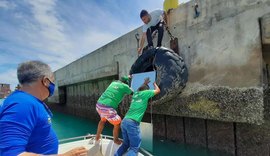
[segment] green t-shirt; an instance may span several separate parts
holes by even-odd
[[[136,121],[141,122],[142,119],[145,112],[147,108],[148,102],[149,99],[155,95],[154,92],[154,90],[147,90],[143,91],[135,92],[133,96],[132,97],[132,101],[129,109],[125,117],[126,118],[132,119]]]
[[[98,103],[111,107],[113,107],[115,109],[117,108],[119,104],[122,100],[126,93],[127,94],[131,94],[132,92],[132,91],[128,85],[123,83],[119,81],[113,81],[101,96],[98,100]]]

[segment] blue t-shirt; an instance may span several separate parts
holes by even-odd
[[[0,107],[0,156],[14,156],[19,154],[23,152],[30,152],[40,154],[58,154],[58,140],[55,133],[52,128],[51,121],[52,114],[46,105],[41,101],[35,97],[25,92],[21,91],[15,91],[6,99]]]

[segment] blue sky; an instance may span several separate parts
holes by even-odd
[[[0,0],[0,83],[10,83],[12,91],[17,83],[16,70],[18,64],[28,60],[41,60],[50,65],[54,71],[91,52],[130,31],[142,25],[139,15],[140,10],[145,9],[150,11],[159,8],[163,8],[163,0],[75,0]],[[185,2],[189,0],[181,0],[178,2]]]
[[[145,78],[150,78],[150,83],[148,84],[150,88],[150,89],[154,89],[154,85],[153,84],[155,81],[156,76],[156,72],[154,71],[150,72],[140,73],[132,75],[131,89],[132,87],[133,91],[137,91],[140,86],[144,83]]]

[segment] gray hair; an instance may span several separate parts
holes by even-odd
[[[23,85],[24,84],[30,84],[45,76],[51,77],[50,76],[54,75],[53,74],[50,67],[46,64],[40,61],[28,61],[20,64],[19,65],[17,69],[17,77],[19,81],[19,83]]]

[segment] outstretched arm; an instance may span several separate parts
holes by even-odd
[[[154,84],[154,94],[156,95],[160,93],[160,89],[156,83],[155,81]]]
[[[144,79],[144,84],[147,85],[151,82],[149,77],[148,77]]]
[[[144,32],[141,38],[140,43],[138,50],[138,54],[141,54],[144,44],[146,36],[146,32]]]
[[[163,15],[161,16],[163,16],[164,24],[168,26],[169,22],[168,24],[168,16],[166,12],[164,11]]]

